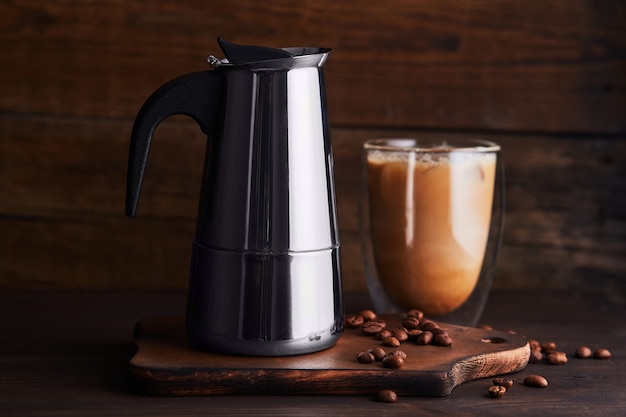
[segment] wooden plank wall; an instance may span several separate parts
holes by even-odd
[[[0,11],[0,288],[81,289],[185,289],[205,139],[192,121],[179,116],[168,119],[157,129],[137,219],[125,218],[123,211],[128,138],[136,110],[156,87],[179,74],[208,68],[205,58],[219,53],[215,40],[218,35],[235,42],[277,46],[322,46],[336,49],[326,66],[328,103],[336,165],[336,181],[346,291],[364,290],[357,226],[360,147],[366,138],[393,135],[435,136],[443,138],[475,136],[495,140],[503,146],[506,166],[507,204],[504,240],[495,286],[499,288],[578,288],[582,291],[601,290],[624,296],[626,287],[626,2],[619,0],[401,0],[377,1],[291,0],[79,1],[1,0]]]

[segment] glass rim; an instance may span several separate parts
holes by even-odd
[[[373,150],[389,152],[410,152],[433,153],[470,152],[478,152],[483,153],[500,151],[501,147],[494,142],[481,139],[452,139],[448,140],[420,139],[407,137],[387,138],[370,139],[366,140],[363,146],[365,150]]]

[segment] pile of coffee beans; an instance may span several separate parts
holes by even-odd
[[[387,348],[395,349],[400,347],[402,343],[411,342],[417,345],[433,345],[445,347],[451,346],[453,342],[448,332],[439,327],[436,322],[424,318],[424,314],[419,310],[411,310],[407,312],[399,327],[388,328],[386,322],[380,318],[371,310],[365,310],[357,314],[346,317],[346,327],[354,329],[360,329],[363,334],[380,341],[381,345]],[[370,364],[381,361],[383,367],[397,369],[403,367],[407,356],[405,352],[400,350],[385,351],[383,347],[376,347],[357,353],[356,358],[359,363]]]
[[[451,346],[453,341],[448,332],[440,327],[436,322],[425,318],[422,311],[414,309],[406,312],[401,321],[401,325],[397,327],[388,327],[386,322],[382,319],[372,310],[363,310],[358,314],[347,316],[345,322],[347,328],[360,330],[362,334],[380,342],[380,346],[374,346],[357,354],[356,361],[363,364],[374,364],[378,362],[384,367],[390,369],[399,369],[403,367],[408,356],[405,351],[398,349],[404,343],[412,343],[416,345],[431,345],[445,347]],[[397,402],[397,394],[391,390],[381,390],[376,394],[375,399],[381,402]]]
[[[424,345],[451,346],[453,342],[448,332],[440,327],[436,322],[424,318],[424,314],[419,310],[410,310],[402,320],[400,327],[388,328],[386,322],[378,317],[372,310],[365,310],[358,314],[346,317],[346,327],[354,329],[360,328],[364,335],[371,336],[380,341],[383,346],[395,348],[399,347],[403,343],[409,341],[413,342],[418,345]]]

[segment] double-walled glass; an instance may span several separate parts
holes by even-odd
[[[443,142],[439,140],[405,139],[371,139],[364,144],[363,161],[363,186],[361,196],[361,237],[369,294],[378,313],[395,313],[415,309],[422,310],[427,317],[449,323],[473,326],[477,324],[490,291],[501,240],[504,209],[504,181],[500,147],[496,143],[479,140],[458,140]]]

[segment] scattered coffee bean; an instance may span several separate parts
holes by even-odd
[[[395,369],[399,369],[400,368],[404,365],[405,361],[401,356],[395,355],[387,355],[382,361],[382,365],[387,368]]]
[[[402,343],[403,342],[407,340],[408,340],[408,334],[404,328],[396,328],[391,331],[392,332],[392,336],[394,337]]]
[[[390,390],[381,390],[377,392],[375,399],[380,402],[391,403],[393,403],[397,401],[397,395],[394,391]]]
[[[388,337],[393,336],[392,332],[388,329],[384,328],[386,329],[383,329],[375,335],[376,339],[381,340],[382,340]]]
[[[358,315],[353,315],[346,317],[346,326],[349,328],[357,328],[361,326],[364,322],[364,318],[362,316]]]
[[[377,316],[375,312],[371,310],[362,310],[360,314],[366,322],[367,321],[372,321],[377,319]]]
[[[529,360],[529,363],[539,363],[542,361],[543,357],[543,355],[540,349],[531,349]]]
[[[430,342],[434,345],[447,347],[452,345],[452,340],[446,331],[442,333],[438,333],[433,335],[432,342]]]
[[[407,330],[408,340],[414,341],[418,335],[422,333],[423,331],[419,329],[409,329]]]
[[[420,324],[420,320],[414,317],[406,317],[402,322],[402,326],[407,329],[409,330],[414,329],[418,329]]]
[[[432,342],[433,336],[433,334],[429,331],[423,331],[423,332],[416,336],[415,343],[419,345],[428,345]]]
[[[407,356],[407,355],[404,351],[400,350],[396,350],[388,353],[387,356],[392,355],[400,356],[401,357],[406,360]]]
[[[594,353],[594,358],[599,359],[609,359],[611,356],[611,354],[609,350],[605,348],[599,348],[601,349],[597,349]]]
[[[433,321],[429,320],[425,320],[420,322],[420,329],[428,331],[433,331],[431,330],[435,329],[439,328],[439,325]]]
[[[538,375],[528,375],[524,380],[524,385],[532,387],[543,388],[547,387],[548,383],[547,379],[542,376]]]
[[[547,353],[546,358],[547,362],[550,364],[554,364],[561,365],[567,363],[568,359],[566,354],[567,353],[558,351],[555,351]]]
[[[423,319],[424,315],[424,314],[421,310],[415,309],[411,309],[406,313],[407,317],[412,317],[417,319],[421,321]]]
[[[370,321],[366,321],[361,327],[362,332],[367,335],[374,336],[386,327],[386,323],[382,320],[372,320]]]
[[[490,325],[486,324],[482,324],[478,327],[484,330],[493,330],[493,327]]]
[[[593,356],[593,352],[592,351],[589,347],[585,346],[580,346],[580,347],[576,349],[575,354],[576,357],[581,358],[589,358]]]
[[[363,351],[365,352],[360,352],[357,356],[357,361],[360,363],[366,364],[370,364],[374,362],[375,358],[373,354],[368,352]]]
[[[374,336],[382,341],[383,345],[391,347],[398,347],[406,340],[414,340],[417,345],[428,345],[449,346],[453,343],[450,335],[433,320],[424,319],[424,314],[419,310],[409,310],[402,322],[402,327],[387,330],[385,320],[378,319],[376,314],[371,310],[364,310],[358,315],[346,316],[345,321],[348,328],[360,328],[364,334]],[[357,355],[357,362],[369,364],[380,360],[384,368],[398,369],[404,366],[407,356],[404,351],[398,350],[387,352],[382,347],[373,347]],[[565,364],[568,360],[566,352],[558,351],[556,341],[540,342],[534,339],[529,339],[530,353],[529,363],[541,363],[544,357],[549,364]],[[492,386],[488,388],[489,395],[494,398],[501,398],[513,385],[513,380],[506,378],[494,378]],[[587,346],[580,346],[574,353],[575,357],[606,359],[611,357],[610,350],[603,348],[593,351]],[[546,378],[540,375],[528,375],[523,381],[524,385],[532,387],[545,388],[549,386]],[[391,390],[380,390],[376,395],[375,399],[382,402],[396,402],[397,394]],[[486,330],[494,330],[491,326],[484,324],[479,327]],[[515,334],[514,330],[507,330],[508,333]]]
[[[503,397],[507,390],[504,386],[494,385],[495,386],[490,386],[488,389],[489,395],[493,398],[499,398]]]
[[[496,378],[494,379],[493,380],[493,384],[497,386],[501,386],[507,389],[509,389],[513,386],[514,382],[512,379],[504,378]]]
[[[382,361],[382,360],[386,355],[387,357],[387,353],[383,348],[379,347],[374,347],[369,349],[368,349],[367,353],[368,352],[374,356],[375,361]]]
[[[401,343],[400,342],[396,337],[392,336],[391,336],[382,340],[382,344],[385,346],[390,347],[399,347]]]

